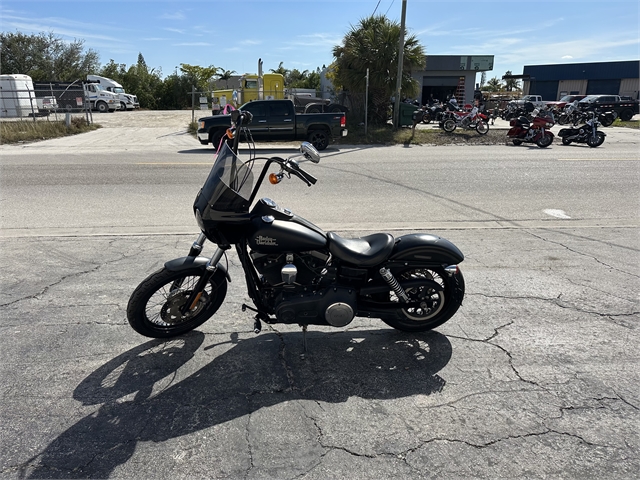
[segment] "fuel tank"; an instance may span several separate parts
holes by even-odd
[[[301,223],[296,222],[295,218],[290,220],[276,220],[270,215],[252,218],[253,230],[248,239],[248,244],[253,251],[262,253],[295,252],[302,252],[322,249],[327,246],[327,240],[326,235],[319,230],[315,230]]]

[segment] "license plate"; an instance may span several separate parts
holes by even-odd
[[[349,130],[345,129],[343,131],[342,129],[341,136],[343,137],[347,136],[348,131]]]

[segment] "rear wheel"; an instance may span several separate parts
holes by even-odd
[[[565,145],[569,145],[573,142],[567,138],[562,138],[562,144]]]
[[[226,279],[222,276],[215,275],[211,278],[193,309],[185,313],[181,313],[181,308],[187,301],[194,287],[203,273],[203,268],[194,268],[178,271],[171,271],[164,268],[147,277],[134,291],[127,306],[127,314],[128,320],[133,329],[144,336],[155,338],[165,338],[177,336],[187,332],[199,326],[209,319],[219,308],[225,298],[227,287]]]
[[[329,143],[329,136],[325,131],[321,130],[313,130],[308,135],[308,140],[316,149],[320,151],[326,149]]]
[[[422,123],[427,124],[429,124],[432,120],[430,113],[426,112],[424,114],[422,118]]]
[[[613,116],[605,114],[600,116],[599,121],[601,122],[602,126],[607,127],[611,126],[613,124],[614,120]]]
[[[442,269],[407,268],[393,274],[400,283],[411,281],[414,286],[404,289],[411,303],[420,302],[420,307],[402,308],[397,309],[394,316],[382,320],[395,329],[410,332],[428,331],[443,324],[455,314],[462,303],[465,289],[464,279],[460,270],[450,278]],[[376,300],[398,302],[398,298],[392,290],[387,294],[383,294]],[[420,284],[421,279],[424,283]]]
[[[522,144],[523,142],[521,140],[517,139],[513,139],[512,142],[515,146],[518,146]]]
[[[442,127],[444,131],[449,133],[453,132],[456,128],[457,126],[455,121],[451,119],[447,119],[443,124],[443,127]]]
[[[630,121],[634,115],[634,114],[633,110],[629,109],[625,109],[627,110],[623,110],[620,114],[620,119],[623,121]]]

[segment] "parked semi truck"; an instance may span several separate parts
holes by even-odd
[[[132,110],[140,107],[140,105],[137,96],[126,92],[122,85],[117,82],[116,81],[106,77],[95,75],[87,75],[87,81],[97,82],[104,89],[118,96],[120,103],[120,110],[124,111],[127,110]]]
[[[42,98],[51,96],[55,97],[58,109],[64,111],[70,112],[91,109],[102,113],[107,112],[114,112],[120,108],[120,101],[118,95],[104,89],[99,83],[92,81],[84,81],[78,80],[74,82],[34,82],[34,88],[37,98]]]

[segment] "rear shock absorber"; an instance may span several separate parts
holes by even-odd
[[[402,287],[398,282],[389,269],[382,267],[379,271],[382,277],[388,284],[393,290],[401,301],[408,304],[410,300],[406,293]]]

